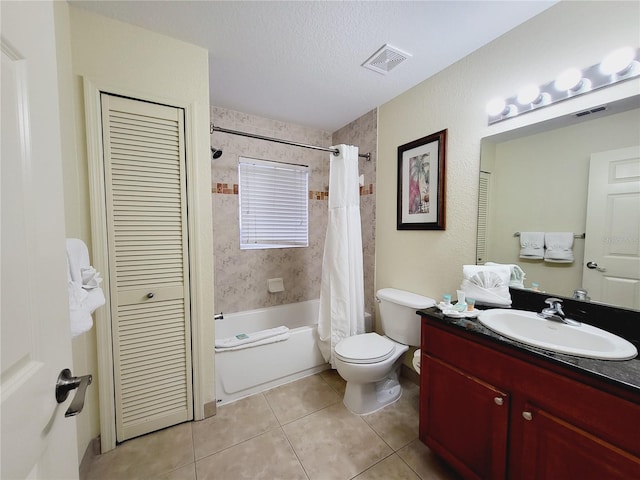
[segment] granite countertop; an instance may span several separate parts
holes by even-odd
[[[446,316],[436,307],[417,311],[418,314],[428,316],[433,319],[455,328],[459,328],[474,335],[479,335],[489,340],[515,347],[530,354],[562,365],[635,392],[640,394],[640,356],[630,360],[601,360],[584,358],[562,354],[534,347],[511,340],[483,326],[477,318],[455,318]]]

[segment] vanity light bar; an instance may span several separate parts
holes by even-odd
[[[556,79],[539,87],[533,84],[525,86],[515,95],[507,99],[496,98],[487,103],[488,125],[492,124],[562,101],[611,85],[635,78],[640,77],[640,48],[625,47],[612,52],[601,62],[583,70],[572,68],[560,73]]]

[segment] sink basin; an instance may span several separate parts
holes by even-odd
[[[618,360],[625,360],[634,358],[637,354],[637,348],[625,339],[598,328],[585,324],[573,326],[541,318],[534,312],[505,309],[492,309],[481,312],[478,317],[479,321],[489,329],[507,338],[529,345],[565,354],[595,359]]]

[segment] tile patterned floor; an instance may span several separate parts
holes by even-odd
[[[239,479],[266,480],[428,480],[454,480],[457,476],[418,440],[418,386],[403,379],[404,392],[400,400],[371,415],[359,416],[350,413],[342,403],[345,383],[333,369],[218,408],[217,415],[198,422],[186,423],[125,442],[113,451],[96,457],[84,471],[83,480],[124,480],[147,479],[174,480],[235,480]]]

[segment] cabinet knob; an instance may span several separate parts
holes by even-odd
[[[495,404],[501,406],[502,406],[504,402],[503,398],[499,397],[495,397],[494,400]]]
[[[531,421],[533,417],[531,412],[527,411],[523,411],[522,414],[523,418],[528,421]]]
[[[146,295],[146,296],[148,299],[152,299],[154,296],[155,295],[151,292]]]

